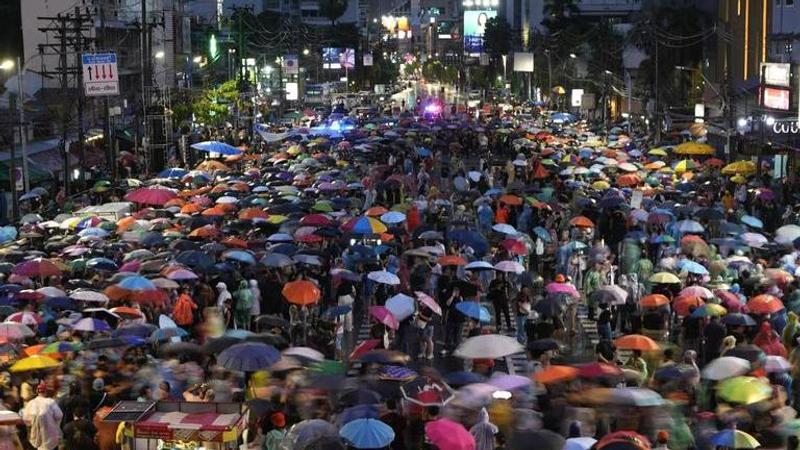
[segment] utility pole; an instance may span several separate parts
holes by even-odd
[[[116,158],[114,157],[112,132],[109,101],[106,95],[103,99],[104,132],[104,138],[106,158],[107,167],[112,180],[117,180],[117,170]],[[105,11],[104,4],[101,2],[100,11],[100,23],[101,35],[105,36]],[[105,42],[100,43],[100,48],[104,49]]]
[[[69,195],[70,187],[70,158],[68,140],[74,96],[77,95],[78,101],[77,107],[78,113],[78,144],[81,169],[81,180],[83,180],[83,166],[85,165],[83,121],[83,113],[84,105],[82,79],[81,55],[88,50],[92,38],[83,35],[93,30],[93,15],[87,12],[81,12],[79,8],[75,8],[73,13],[59,14],[54,17],[38,17],[39,20],[50,21],[50,26],[39,28],[41,32],[55,34],[54,39],[57,43],[40,45],[40,51],[43,55],[45,49],[56,50],[50,55],[57,55],[59,59],[58,67],[50,71],[42,71],[42,76],[57,76],[60,81],[60,92],[62,104],[61,132],[62,136],[63,162],[63,186],[65,195]],[[71,66],[68,58],[70,52],[74,52],[74,62]],[[74,87],[70,87],[70,76],[74,82]]]

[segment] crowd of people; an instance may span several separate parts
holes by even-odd
[[[618,449],[797,448],[800,359],[800,291],[796,278],[800,233],[790,179],[773,179],[767,164],[719,160],[713,147],[684,134],[668,145],[615,128],[594,127],[569,115],[541,112],[523,121],[512,112],[498,111],[481,119],[427,123],[407,117],[392,125],[368,121],[347,132],[323,127],[244,137],[244,146],[209,141],[195,147],[209,157],[195,167],[174,167],[147,178],[97,182],[87,206],[113,201],[129,201],[132,208],[115,217],[70,209],[57,215],[33,212],[0,231],[2,396],[0,446],[9,449],[233,448],[276,450],[367,448],[463,450],[528,449]],[[137,419],[114,420],[115,407],[130,401],[158,405],[193,403],[237,406],[243,424],[227,442],[137,434]],[[29,196],[47,205],[47,192]]]

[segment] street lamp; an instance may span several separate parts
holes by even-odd
[[[165,55],[164,51],[157,51],[154,56],[158,59],[162,59],[166,56]]]
[[[577,57],[578,56],[574,53],[570,53],[569,56],[572,59],[576,59]]]
[[[309,56],[310,50],[306,48],[306,49],[303,50],[303,55],[307,56],[308,54]]]
[[[196,56],[193,58],[193,62],[196,64],[200,64],[202,61],[202,56]]]
[[[9,59],[5,60],[0,63],[0,70],[5,71],[9,71],[13,69],[15,65],[14,61]]]

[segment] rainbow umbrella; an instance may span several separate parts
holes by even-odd
[[[342,231],[354,234],[378,234],[387,232],[387,227],[377,219],[366,216],[359,216],[350,220],[341,226]]]
[[[710,441],[717,447],[723,447],[739,449],[754,449],[760,447],[761,444],[752,436],[745,432],[733,428],[720,431],[712,436]]]

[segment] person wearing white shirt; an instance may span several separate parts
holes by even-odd
[[[27,403],[22,412],[22,417],[28,429],[28,438],[31,445],[38,450],[52,450],[59,446],[62,435],[60,424],[63,417],[63,413],[54,399],[48,397],[44,383],[40,383],[37,389],[38,396]]]

